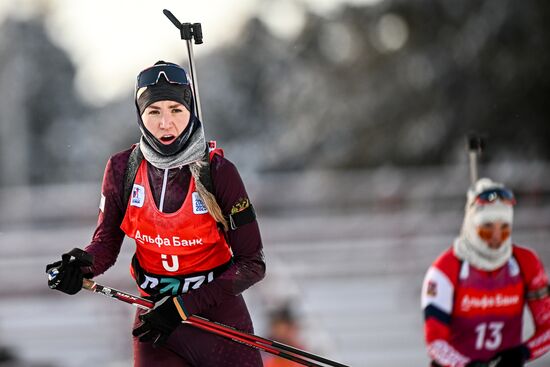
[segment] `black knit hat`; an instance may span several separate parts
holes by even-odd
[[[192,93],[189,85],[174,84],[167,81],[165,77],[161,75],[157,83],[147,87],[142,92],[138,89],[137,93],[140,93],[136,101],[138,106],[140,115],[144,113],[145,109],[154,102],[165,100],[175,101],[185,106],[191,112]]]

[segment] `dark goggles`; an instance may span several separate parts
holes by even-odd
[[[482,204],[492,203],[498,199],[505,203],[512,205],[516,205],[516,201],[514,195],[511,190],[500,188],[488,190],[477,195],[476,200],[477,203]]]
[[[164,64],[158,64],[144,70],[138,75],[136,85],[136,90],[140,88],[151,86],[156,84],[159,80],[163,74],[167,81],[174,84],[187,85],[189,84],[189,82],[186,71],[182,68],[176,65]]]

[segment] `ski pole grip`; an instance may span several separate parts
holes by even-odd
[[[470,133],[467,138],[469,156],[470,176],[470,180],[473,186],[478,179],[478,158],[481,154],[483,150],[484,146],[484,142],[483,138],[479,135],[475,133]]]
[[[181,26],[180,31],[181,35],[181,39],[187,40],[188,41],[192,40],[193,35],[191,23],[182,23]]]
[[[203,42],[203,37],[201,23],[193,23],[192,27],[193,31],[193,35],[195,40],[195,44],[202,44]]]
[[[483,137],[477,134],[473,133],[472,133],[467,136],[468,142],[468,149],[470,152],[474,152],[478,154],[481,154],[485,146],[485,142]]]
[[[479,151],[480,147],[480,141],[478,137],[476,136],[469,136],[468,139],[468,143],[469,151],[475,151],[475,152]]]
[[[169,10],[165,9],[164,8],[163,12],[166,17],[173,23],[176,28],[180,29],[181,25],[181,23]]]

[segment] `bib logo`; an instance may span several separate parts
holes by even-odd
[[[197,192],[193,192],[192,195],[193,213],[196,214],[204,214],[208,213],[206,206]]]
[[[520,297],[514,294],[510,295],[502,294],[499,293],[495,295],[484,295],[480,297],[465,295],[461,302],[461,310],[467,312],[473,309],[486,310],[486,309],[508,307],[512,307],[518,305],[520,302]]]
[[[145,197],[145,190],[143,186],[136,184],[134,184],[132,189],[130,205],[132,206],[141,207],[143,206]]]

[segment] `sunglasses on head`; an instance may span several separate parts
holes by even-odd
[[[497,200],[501,200],[503,202],[511,205],[515,205],[516,201],[514,195],[510,190],[502,188],[496,188],[481,192],[481,193],[476,196],[476,203],[482,204],[486,204],[494,202]]]
[[[187,85],[189,82],[186,71],[182,68],[176,65],[164,64],[158,64],[144,70],[138,75],[136,85],[137,89],[150,86],[156,84],[159,80],[161,76],[164,76],[168,82],[175,84]]]

